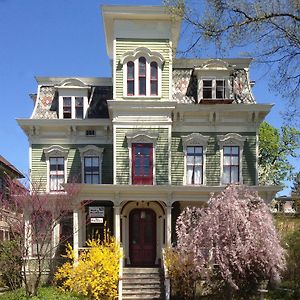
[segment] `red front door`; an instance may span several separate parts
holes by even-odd
[[[152,185],[153,183],[153,145],[150,143],[135,143],[133,144],[132,145],[132,182],[133,184],[144,185]]]
[[[150,209],[134,209],[130,214],[130,232],[129,236],[130,242],[130,259],[131,265],[136,266],[152,266],[155,264],[156,252],[156,215],[154,211]]]

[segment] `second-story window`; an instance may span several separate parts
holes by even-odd
[[[100,172],[99,157],[97,156],[90,156],[92,157],[87,156],[89,157],[84,157],[84,183],[91,184],[99,184],[100,182]]]
[[[153,184],[153,145],[149,143],[136,143],[132,144],[132,183],[134,184],[149,185]]]
[[[199,146],[188,146],[186,150],[187,152],[187,161],[186,166],[187,164],[187,168],[186,177],[187,175],[186,182],[188,184],[193,184],[197,185],[203,184],[203,147]]]
[[[72,98],[70,97],[63,97],[63,117],[64,119],[68,119],[72,118]]]
[[[223,181],[222,179],[223,184],[238,183],[240,180],[240,176],[239,172],[240,168],[240,159],[239,155],[240,151],[238,146],[224,146],[223,149]]]
[[[146,61],[145,57],[140,57],[138,61],[139,71],[139,95],[145,96],[146,94]]]
[[[63,186],[61,185],[65,182],[64,165],[64,157],[50,157],[49,160],[49,167],[50,165],[49,175],[50,191],[58,191],[63,190]]]

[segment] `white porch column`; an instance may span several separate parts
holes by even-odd
[[[117,242],[120,242],[120,206],[114,206],[114,234]]]
[[[73,212],[73,241],[74,259],[74,264],[77,264],[78,262],[79,252],[78,254],[79,248],[78,250],[79,246],[79,211],[78,209],[74,209]]]
[[[172,242],[171,240],[172,226],[172,222],[171,215],[172,205],[170,204],[168,204],[166,208],[166,245],[167,247],[171,247]]]

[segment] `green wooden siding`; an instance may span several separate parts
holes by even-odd
[[[200,133],[206,136],[210,136],[207,146],[206,159],[206,184],[209,186],[216,186],[220,185],[220,153],[218,143],[217,135],[224,135],[228,133]],[[244,144],[244,148],[242,160],[242,167],[243,183],[247,185],[255,185],[256,167],[256,134],[249,132],[247,133],[239,133],[243,136],[247,138]],[[172,162],[171,166],[172,176],[171,180],[173,185],[183,185],[184,167],[184,157],[181,136],[185,136],[191,134],[189,133],[172,133]]]
[[[119,62],[123,54],[128,51],[132,51],[139,47],[145,47],[152,51],[158,52],[163,56],[165,61],[163,65],[162,72],[162,84],[161,91],[162,99],[169,99],[169,86],[170,80],[169,76],[170,64],[170,47],[169,40],[164,40],[142,39],[116,39],[116,61],[117,65],[116,70],[116,84],[115,82],[116,90],[116,98],[118,99],[123,98],[123,66]]]
[[[129,184],[129,151],[126,138],[126,133],[134,132],[138,129],[135,128],[117,128],[116,133],[116,184]],[[159,134],[156,146],[156,184],[159,185],[164,185],[168,184],[168,129],[164,128],[156,128],[154,129],[147,129],[147,132],[152,133],[159,133]]]
[[[47,165],[45,156],[42,149],[48,148],[50,145],[33,144],[32,147],[32,159],[31,178],[32,182],[40,183],[42,189],[45,189],[47,182]],[[72,181],[81,182],[81,159],[79,149],[88,146],[85,144],[83,145],[60,145],[63,147],[69,149],[67,160],[67,179],[69,182]],[[96,146],[104,149],[103,153],[102,170],[102,183],[109,184],[113,183],[112,173],[113,175],[113,164],[112,166],[113,158],[113,154],[112,145],[104,144],[93,144]]]

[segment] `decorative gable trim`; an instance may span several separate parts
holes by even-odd
[[[196,69],[207,70],[220,70],[229,71],[234,69],[232,65],[231,65],[227,62],[220,59],[211,59],[206,61],[198,67],[196,67]]]
[[[100,148],[96,146],[92,145],[89,145],[79,149],[79,150],[82,160],[84,156],[97,156],[101,157],[103,153],[103,148]]]
[[[152,143],[153,145],[153,147],[155,147],[158,137],[158,133],[150,133],[142,131],[141,132],[127,133],[126,135],[128,146],[131,147],[132,145],[132,143]]]
[[[146,58],[147,61],[156,61],[160,63],[161,64],[163,64],[164,60],[163,56],[158,52],[154,51],[152,51],[149,49],[145,47],[139,47],[132,51],[128,51],[123,54],[120,60],[120,63],[123,64],[127,63],[128,61],[133,60],[133,61],[137,58],[142,56]]]
[[[80,80],[75,78],[67,78],[69,79],[65,79],[58,84],[57,87],[58,88],[71,87],[75,88],[73,87],[82,87],[86,88],[90,87],[88,86]]]
[[[244,143],[246,140],[246,138],[236,133],[229,133],[225,135],[219,135],[217,136],[218,140],[219,147],[221,148],[225,145],[236,145],[241,147],[242,149],[244,144]]]
[[[186,150],[186,147],[189,146],[202,146],[205,148],[207,145],[208,139],[209,141],[209,136],[205,136],[199,133],[193,133],[191,134],[186,136],[182,136],[182,142],[184,150]]]
[[[63,147],[58,145],[54,145],[47,148],[44,148],[44,153],[47,160],[49,160],[49,157],[55,157],[60,156],[65,158],[63,159],[66,159],[68,155],[69,149]]]

